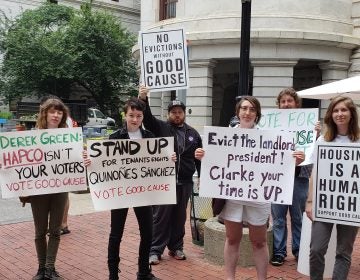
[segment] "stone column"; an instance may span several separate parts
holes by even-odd
[[[187,91],[186,98],[186,104],[187,108],[186,111],[187,115],[186,118],[186,122],[198,130],[200,134],[202,134],[204,126],[208,126],[212,125],[212,99],[213,77],[213,69],[217,63],[213,60],[205,59],[200,59],[198,60],[193,60],[189,62],[189,69],[190,87]]]
[[[355,49],[353,52],[351,57],[350,58],[351,66],[350,66],[348,74],[349,74],[349,77],[360,75],[360,49]]]
[[[347,62],[339,62],[332,61],[328,62],[319,64],[319,67],[322,71],[322,84],[324,84],[338,80],[340,80],[348,77],[348,70],[351,63]]]
[[[354,28],[353,29],[353,35],[359,38],[360,34],[360,2],[356,0],[353,0],[352,9],[352,20]],[[351,65],[349,69],[349,77],[354,76],[360,75],[360,49],[358,48],[354,50],[350,59]]]
[[[285,88],[293,86],[293,79],[294,67],[298,62],[295,60],[275,60],[253,59],[251,63],[254,69],[253,80],[253,96],[257,97],[261,104],[262,108],[267,108],[276,107],[276,98],[279,92]]]
[[[349,62],[339,62],[332,61],[328,62],[319,64],[319,67],[322,71],[322,84],[324,84],[328,83],[347,78],[348,76],[348,71],[350,64]],[[323,119],[327,108],[330,102],[329,100],[321,100],[320,105],[320,118]]]

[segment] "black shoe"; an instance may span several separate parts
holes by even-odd
[[[63,228],[60,230],[60,233],[61,235],[68,234],[71,232],[68,228],[67,226]]]
[[[275,255],[271,260],[272,261],[270,261],[273,266],[280,266],[284,264],[285,257],[279,255]]]
[[[45,268],[39,268],[36,275],[31,279],[33,280],[44,280],[45,278]]]
[[[120,268],[119,270],[116,266],[116,268],[109,268],[109,280],[119,280],[119,278],[118,273],[122,272],[120,270]]]
[[[137,273],[137,280],[159,280],[161,279],[155,276],[150,272],[149,273],[145,275],[140,275],[142,274]]]
[[[58,272],[54,269],[56,268],[46,268],[45,273],[45,279],[52,280],[64,280],[64,278],[60,276]]]

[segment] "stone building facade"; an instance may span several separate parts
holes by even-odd
[[[95,8],[104,9],[113,14],[121,18],[123,25],[128,29],[134,33],[138,32],[140,28],[140,0],[94,0],[93,4]],[[20,14],[23,10],[35,8],[47,1],[45,0],[0,0],[0,10],[4,12],[8,17],[13,18]],[[51,0],[51,2],[74,7],[79,8],[82,2],[83,4],[85,0]]]
[[[360,0],[304,0],[300,1],[286,0],[252,0],[250,55],[250,93],[258,98],[264,108],[274,107],[277,94],[284,88],[293,87],[298,90],[359,74],[360,70]],[[242,1],[224,0],[141,0],[141,30],[156,30],[160,28],[184,28],[187,33],[190,74],[190,88],[185,92],[178,92],[177,96],[185,101],[187,106],[187,121],[201,131],[204,125],[227,125],[230,116],[234,114],[235,98],[237,94],[239,67]],[[152,93],[150,100],[156,115],[166,117],[166,103],[175,96],[173,92]],[[327,106],[327,101],[303,100],[304,107],[322,107],[321,114]]]

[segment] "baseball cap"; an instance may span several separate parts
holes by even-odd
[[[181,107],[184,111],[185,112],[186,107],[183,102],[182,102],[179,100],[173,100],[169,103],[168,108],[168,112],[171,111],[172,108],[177,107]]]

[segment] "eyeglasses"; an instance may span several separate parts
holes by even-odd
[[[256,114],[256,109],[254,107],[244,106],[240,106],[240,110],[241,112],[245,112],[249,111],[249,113],[254,114]]]

